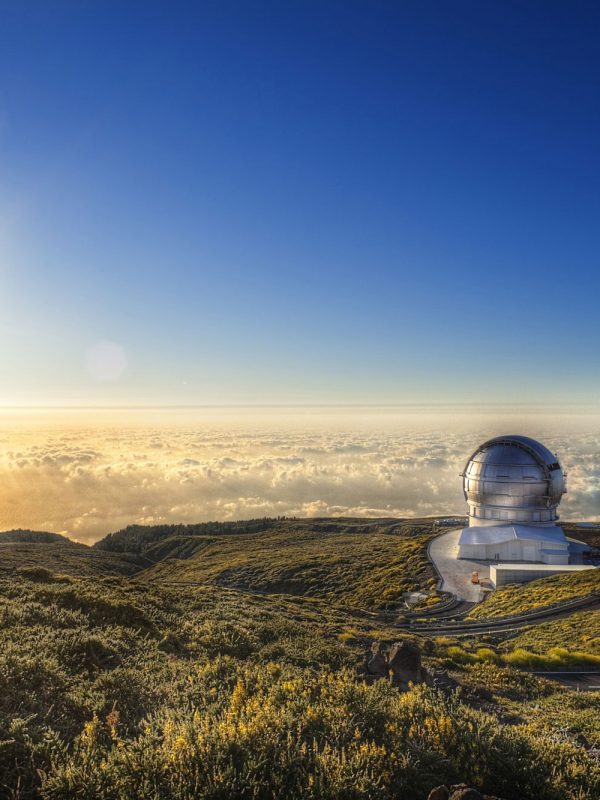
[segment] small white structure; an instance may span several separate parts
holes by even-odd
[[[490,580],[495,587],[516,583],[520,584],[557,574],[573,573],[596,568],[591,565],[569,565],[555,566],[544,564],[526,564],[513,563],[509,564],[490,565]]]
[[[475,526],[463,529],[459,539],[459,558],[485,561],[534,562],[557,565],[569,563],[569,543],[561,527],[538,527],[518,525],[504,525],[502,526]]]

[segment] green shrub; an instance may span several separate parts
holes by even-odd
[[[557,671],[581,668],[599,669],[600,665],[600,657],[580,652],[571,652],[564,648],[554,647],[545,654],[539,654],[518,648],[504,655],[503,660],[509,665],[533,671]]]
[[[493,650],[490,648],[482,647],[477,649],[476,653],[476,657],[478,661],[490,663],[500,663],[500,656]]]
[[[496,718],[465,706],[459,699],[421,686],[403,695],[385,681],[370,686],[360,683],[348,672],[308,676],[276,668],[245,668],[220,703],[177,712],[163,711],[147,721],[136,739],[123,739],[116,725],[95,716],[86,724],[71,753],[59,752],[43,783],[43,795],[49,800],[83,797],[98,800],[125,800],[135,796],[177,799],[230,797],[249,798],[408,798],[422,798],[435,783],[464,779],[486,791],[495,791],[508,798],[536,798],[543,800],[592,796],[600,789],[600,767],[580,749],[566,742],[541,741],[532,729],[501,725]]]
[[[42,566],[25,566],[17,569],[17,573],[23,577],[29,580],[40,583],[53,583],[57,582],[62,583],[70,583],[71,581],[69,577],[64,575],[58,575],[52,571]]]

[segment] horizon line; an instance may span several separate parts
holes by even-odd
[[[596,401],[585,402],[559,401],[525,401],[516,403],[512,401],[488,401],[474,402],[460,401],[438,402],[421,402],[415,401],[394,403],[376,402],[352,403],[340,402],[300,403],[296,402],[284,403],[216,403],[180,404],[50,404],[5,405],[0,404],[0,411],[17,410],[173,410],[182,409],[193,410],[198,409],[243,408],[400,408],[487,407],[597,407],[600,411],[600,402]]]

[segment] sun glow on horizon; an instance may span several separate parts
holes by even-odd
[[[569,492],[560,508],[568,519],[590,519],[599,517],[600,479],[600,414],[551,411],[463,410],[368,408],[276,408],[245,409],[55,410],[0,414],[0,529],[20,527],[55,531],[87,543],[126,525],[208,521],[268,516],[424,516],[465,512],[459,473],[473,447],[495,434],[520,432],[535,436],[558,452],[569,474]]]

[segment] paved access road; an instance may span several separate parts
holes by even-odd
[[[536,676],[545,678],[556,681],[568,688],[576,689],[578,691],[600,691],[600,671],[583,671],[575,672],[571,671],[563,672],[541,672],[533,672]]]
[[[432,616],[425,620],[415,618],[395,625],[397,627],[432,636],[444,635],[463,636],[473,636],[477,637],[483,634],[508,634],[515,633],[526,626],[540,624],[549,620],[570,616],[576,612],[600,609],[600,594],[591,594],[583,597],[576,598],[562,602],[553,606],[548,606],[504,617],[494,617],[486,619],[463,619],[464,613],[459,613],[453,618],[437,618]]]
[[[471,583],[471,576],[473,571],[479,571],[479,578],[489,578],[489,563],[483,561],[465,560],[458,560],[458,542],[462,528],[438,536],[431,541],[428,550],[428,555],[442,578],[442,584],[439,588],[455,595],[462,600],[470,602],[479,602],[481,598],[481,589],[479,585]]]

